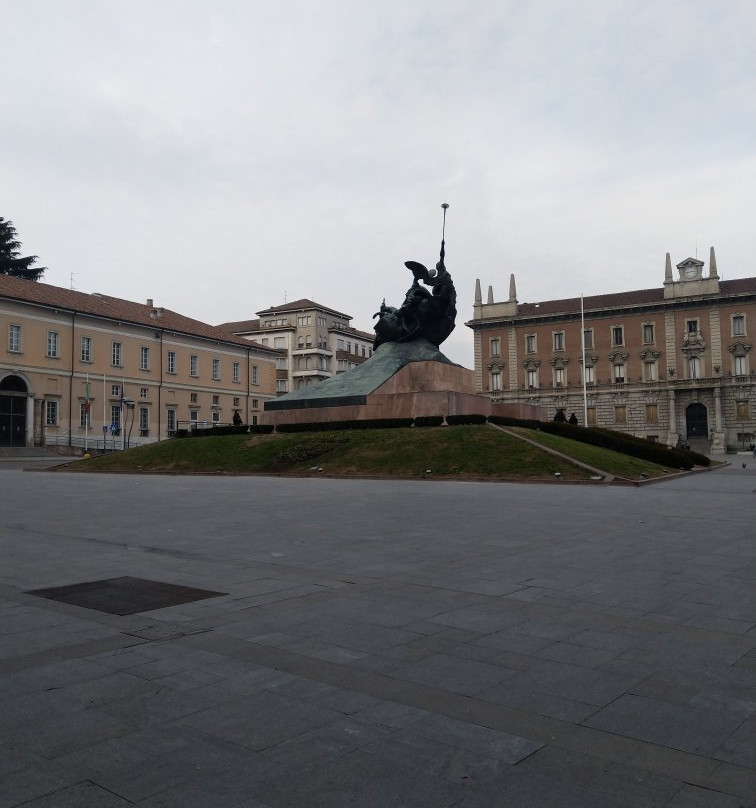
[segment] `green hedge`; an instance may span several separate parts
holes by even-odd
[[[396,418],[394,419],[376,419],[345,421],[300,423],[280,424],[275,427],[277,432],[286,433],[312,431],[329,431],[351,429],[378,429],[408,427],[412,426],[413,418]]]
[[[489,423],[505,426],[517,426],[546,432],[615,451],[673,468],[691,469],[694,465],[706,466],[710,465],[710,459],[704,455],[686,450],[674,448],[623,432],[594,427],[587,428],[562,422],[542,421],[531,419],[520,419],[502,416],[489,416]]]
[[[462,425],[481,424],[485,424],[487,419],[485,415],[479,414],[463,414],[461,415],[450,415],[446,417],[447,424],[452,425]]]
[[[274,425],[270,424],[258,424],[254,425],[250,425],[248,430],[250,434],[268,434],[273,433]]]
[[[444,420],[444,416],[419,416],[414,418],[414,426],[419,427],[434,427],[441,426]]]

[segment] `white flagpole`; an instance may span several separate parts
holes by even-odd
[[[582,357],[582,376],[583,398],[583,411],[584,417],[583,424],[587,427],[587,399],[586,376],[585,333],[584,308],[583,294],[581,292],[581,327]]]
[[[88,451],[88,426],[90,418],[89,389],[89,384],[88,371],[86,374],[85,399],[86,402],[85,407],[85,453],[89,452]]]

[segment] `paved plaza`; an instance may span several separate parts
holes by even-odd
[[[756,460],[741,456],[728,468],[639,487],[203,476],[95,475],[23,470],[20,463],[0,463],[0,808],[478,808],[640,808],[735,808],[754,805],[754,563]],[[138,579],[206,591],[203,598],[147,611],[104,611],[105,600],[79,605],[30,592],[112,579],[128,585]]]

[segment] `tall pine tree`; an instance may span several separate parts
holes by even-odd
[[[17,234],[12,222],[0,216],[0,274],[12,276],[38,282],[47,267],[32,267],[37,260],[38,256],[20,257],[21,242],[16,239]]]

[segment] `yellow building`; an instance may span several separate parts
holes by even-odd
[[[166,439],[182,428],[232,423],[236,411],[244,423],[255,424],[266,400],[275,396],[277,351],[155,305],[151,299],[142,304],[95,293],[90,294],[0,275],[0,446],[33,446],[50,445],[115,449]]]

